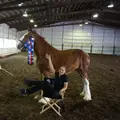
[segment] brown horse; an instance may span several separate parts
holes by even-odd
[[[48,59],[45,58],[45,54],[47,54],[51,55],[51,59],[54,67],[56,71],[62,66],[66,66],[67,75],[73,71],[77,71],[79,73],[83,80],[84,85],[83,90],[84,91],[80,94],[84,96],[83,99],[86,100],[91,100],[91,95],[89,86],[88,75],[88,68],[90,63],[90,59],[89,55],[84,52],[83,51],[78,49],[62,50],[58,50],[50,45],[51,44],[48,44],[42,36],[38,35],[36,31],[31,31],[33,30],[29,31],[25,35],[24,34],[20,40],[21,41],[18,46],[18,49],[21,49],[26,41],[30,39],[29,38],[31,35],[34,39],[34,43],[35,41],[34,47],[35,53],[37,57],[36,64],[37,62],[37,66],[42,74],[46,77],[50,76],[51,75],[51,71],[48,64]]]

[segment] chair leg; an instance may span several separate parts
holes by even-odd
[[[62,109],[56,104],[55,102],[55,106],[59,109]]]
[[[42,108],[42,111],[39,113],[41,114],[45,112],[46,111],[51,108],[60,116],[61,116],[60,111],[60,109],[58,109],[58,111],[52,106],[54,105],[50,105],[50,107],[49,105],[46,109],[44,105]]]
[[[61,100],[59,100],[52,104],[49,103],[51,102],[48,102],[44,97],[44,100],[48,103],[45,105],[43,105],[42,110],[40,113],[41,114],[50,108],[51,108],[60,116],[61,116],[60,111],[61,108],[56,104],[56,103],[60,101]],[[54,105],[59,109],[57,110],[52,106]],[[49,105],[46,109],[45,106],[47,105]]]
[[[52,105],[49,103],[48,103],[51,108],[60,116],[61,116],[60,112],[60,108],[58,111],[53,107],[53,103]]]
[[[51,107],[49,105],[46,109],[45,106],[47,105],[43,105],[42,110],[40,113],[41,115],[43,113]]]

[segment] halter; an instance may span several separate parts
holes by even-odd
[[[28,41],[27,41],[24,43],[22,41],[20,42],[24,44],[24,49],[25,48],[29,49],[28,50],[28,63],[29,65],[33,65],[34,59],[34,40],[32,36],[31,36]]]
[[[19,40],[23,45],[24,43],[22,40]]]

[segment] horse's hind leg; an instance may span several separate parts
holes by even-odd
[[[77,71],[81,78],[83,82],[84,84],[84,82],[81,70],[79,69],[75,70]],[[80,96],[84,96],[85,92],[85,84],[83,87],[82,93],[81,91]]]
[[[87,101],[90,100],[91,100],[91,95],[90,90],[88,77],[87,73],[82,71],[83,70],[77,70],[77,71],[80,75],[82,77],[83,85],[83,91],[79,94],[84,97],[82,98]]]

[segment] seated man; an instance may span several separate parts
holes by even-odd
[[[44,91],[43,94],[44,92],[43,96],[50,98],[57,99],[61,98],[61,95],[63,92],[64,91],[68,88],[68,79],[66,74],[64,73],[66,73],[66,69],[65,66],[61,66],[59,70],[59,72],[56,72],[54,68],[51,60],[51,56],[46,54],[46,57],[49,61],[49,66],[51,70],[51,72],[55,73],[55,79],[51,78],[44,78],[44,81],[38,81],[28,80],[24,80],[25,84],[32,87],[28,88],[29,89],[21,89],[20,91],[22,95],[29,95],[37,91],[42,89]]]

